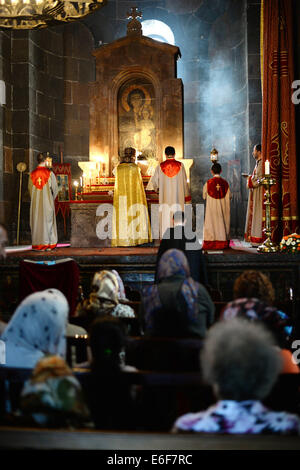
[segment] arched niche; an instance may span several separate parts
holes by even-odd
[[[134,126],[129,123],[130,127],[135,127],[133,134],[133,139],[130,145],[128,140],[122,144],[122,124],[126,126],[126,121],[130,120],[129,113],[135,119],[131,111],[126,112],[126,104],[125,100],[127,94],[127,102],[130,107],[129,100],[136,91],[143,97],[141,104],[142,111],[151,106],[152,112],[151,120],[154,127],[153,145],[155,153],[153,156],[157,159],[162,153],[161,131],[162,123],[162,101],[161,88],[156,76],[149,70],[140,66],[136,66],[122,72],[116,76],[111,88],[109,105],[113,111],[110,116],[109,129],[110,141],[109,146],[111,153],[112,166],[116,162],[114,159],[123,152],[124,147],[128,146],[132,146],[141,152],[144,149],[138,145],[139,123],[143,120],[141,115],[138,124]]]
[[[96,59],[96,81],[90,85],[90,160],[106,161],[110,176],[123,144],[120,139],[124,130],[120,132],[120,124],[126,127],[126,118],[130,117],[126,108],[125,100],[120,105],[121,94],[125,94],[126,100],[131,92],[135,89],[143,95],[143,84],[146,91],[142,106],[144,112],[150,102],[147,93],[153,96],[152,102],[150,97],[153,115],[150,119],[155,126],[155,135],[154,139],[155,156],[158,161],[163,160],[163,150],[168,144],[175,147],[178,158],[183,158],[183,106],[182,81],[176,77],[176,62],[180,54],[178,47],[151,39],[141,35],[130,35],[103,46],[93,52]],[[138,134],[138,125],[135,129],[135,134]],[[149,117],[145,116],[150,127]],[[137,141],[140,136],[136,135]]]

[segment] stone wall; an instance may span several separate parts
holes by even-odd
[[[89,159],[89,113],[88,82],[94,80],[94,61],[91,53],[93,46],[91,34],[84,25],[77,23],[65,27],[61,26],[34,31],[20,31],[8,32],[4,31],[0,33],[0,78],[6,82],[6,105],[0,107],[0,177],[0,200],[1,218],[8,225],[10,242],[14,243],[16,239],[19,185],[19,174],[16,170],[16,166],[21,160],[27,164],[27,170],[23,177],[21,219],[21,243],[30,243],[29,211],[28,174],[36,165],[36,157],[39,152],[49,152],[54,158],[54,162],[59,162],[62,153],[65,161],[73,163],[72,168],[73,176],[79,175],[80,171],[77,160]],[[58,217],[60,241],[66,237],[62,230],[62,222]]]
[[[248,82],[248,97],[249,141],[249,168],[252,170],[255,164],[252,154],[253,146],[261,141],[262,109],[261,71],[260,62],[260,14],[261,4],[260,0],[247,0],[247,60]]]
[[[13,183],[12,146],[12,109],[11,92],[12,88],[11,73],[11,33],[6,31],[0,31],[0,78],[5,84],[5,104],[0,105],[0,220],[8,226],[7,222],[8,216],[12,210],[12,206],[11,199],[13,195]]]
[[[73,23],[68,25],[64,29],[64,114],[65,118],[64,123],[64,162],[71,163],[72,177],[77,178],[81,175],[81,171],[78,165],[78,161],[84,161],[89,159],[89,83],[95,81],[95,62],[92,53],[94,46],[92,35],[86,26],[80,23]]]
[[[27,171],[23,178],[21,236],[21,242],[26,243],[30,242],[29,213],[28,172],[33,170],[36,165],[36,157],[39,152],[48,152],[52,155],[58,155],[63,145],[63,125],[64,121],[63,102],[63,64],[62,49],[63,39],[61,26],[37,31],[16,31],[12,33],[11,75],[12,79],[12,160],[15,187],[18,187],[19,174],[16,170],[16,166],[21,160],[27,164]],[[12,199],[13,203],[12,219],[15,225],[17,219],[18,203],[18,192],[14,191]],[[16,234],[14,229],[12,235],[14,241]]]

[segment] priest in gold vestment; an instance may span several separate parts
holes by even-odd
[[[111,247],[121,246],[134,246],[144,244],[152,241],[150,223],[145,192],[139,167],[135,162],[135,148],[125,148],[125,155],[115,170],[115,181],[113,203],[113,213],[112,236]]]

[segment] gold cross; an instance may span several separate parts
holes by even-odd
[[[218,184],[217,183],[216,187],[219,192],[220,189],[220,185]]]
[[[142,12],[137,10],[139,9],[136,7],[131,7],[130,12],[127,12],[127,18],[129,19],[133,19],[142,18]]]
[[[40,185],[42,184],[42,179],[40,177],[37,179],[38,185]]]

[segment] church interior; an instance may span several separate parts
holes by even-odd
[[[293,341],[300,332],[300,241],[296,252],[280,250],[282,238],[300,232],[299,221],[300,194],[299,188],[300,100],[292,99],[300,85],[300,3],[296,0],[274,0],[283,19],[275,31],[279,36],[279,54],[271,57],[274,38],[265,25],[277,21],[266,15],[271,0],[103,0],[101,7],[88,15],[71,22],[53,22],[41,28],[10,28],[0,23],[0,220],[7,232],[6,256],[0,262],[0,321],[8,323],[23,299],[32,292],[54,287],[69,293],[71,297],[69,323],[82,327],[81,322],[72,321],[77,303],[89,298],[93,276],[98,270],[117,271],[125,287],[126,295],[138,321],[123,319],[130,336],[136,339],[141,336],[139,319],[143,289],[152,285],[155,281],[159,236],[140,246],[111,246],[111,238],[100,238],[98,230],[104,208],[113,203],[117,166],[127,147],[135,147],[149,211],[158,203],[158,193],[146,189],[156,167],[165,159],[164,148],[172,145],[186,172],[191,198],[193,227],[197,226],[196,207],[204,207],[203,188],[211,173],[212,163],[217,160],[230,187],[230,243],[227,249],[203,251],[202,258],[207,274],[205,285],[214,305],[216,321],[233,296],[234,282],[245,270],[258,270],[266,274],[274,289],[274,305],[289,316],[293,324]],[[61,431],[61,442],[54,431],[48,431],[35,440],[34,431],[28,433],[28,442],[23,430],[15,425],[10,430],[3,418],[3,384],[9,377],[0,365],[0,448],[25,446],[41,448],[122,449],[210,449],[224,448],[220,439],[215,441],[206,435],[201,444],[195,435],[166,434],[175,417],[197,402],[190,389],[201,390],[202,410],[213,404],[211,391],[203,386],[194,370],[185,371],[189,377],[166,370],[132,379],[134,385],[144,389],[144,407],[157,400],[162,388],[177,388],[176,397],[164,389],[164,400],[152,410],[161,414],[169,399],[169,419],[161,419],[161,427],[146,413],[142,413],[149,427],[137,426],[134,444],[129,434],[111,436],[106,431],[94,437]],[[59,186],[55,203],[58,243],[53,251],[33,251],[30,224],[31,198],[27,184],[39,153],[46,154]],[[262,143],[263,163],[270,160],[273,182],[267,179],[262,223],[270,242],[276,249],[259,250],[244,240],[249,191],[243,174],[251,175],[255,167],[252,147]],[[88,337],[79,335],[77,340],[68,338],[68,361],[71,366],[83,360]],[[178,345],[168,344],[168,349],[156,341],[148,344],[148,355],[173,354],[178,359]],[[283,442],[266,438],[262,444],[267,449],[289,447],[299,449],[298,441]],[[240,449],[256,448],[259,441],[244,441],[237,439],[233,445]],[[279,392],[289,400],[285,382],[269,402],[276,409]],[[283,80],[278,79],[278,91],[271,81],[276,74],[289,79],[289,92],[284,87]],[[300,394],[288,410],[300,416]],[[191,339],[188,353],[193,359],[198,346]],[[282,30],[290,32],[285,37],[288,45],[280,43]],[[29,373],[22,371],[15,379],[23,382]],[[146,445],[142,432],[153,432]],[[128,350],[128,361],[134,352],[133,339]],[[165,433],[160,443],[156,437],[159,432]],[[278,72],[268,76],[267,67]],[[287,3],[291,19],[286,12]]]

